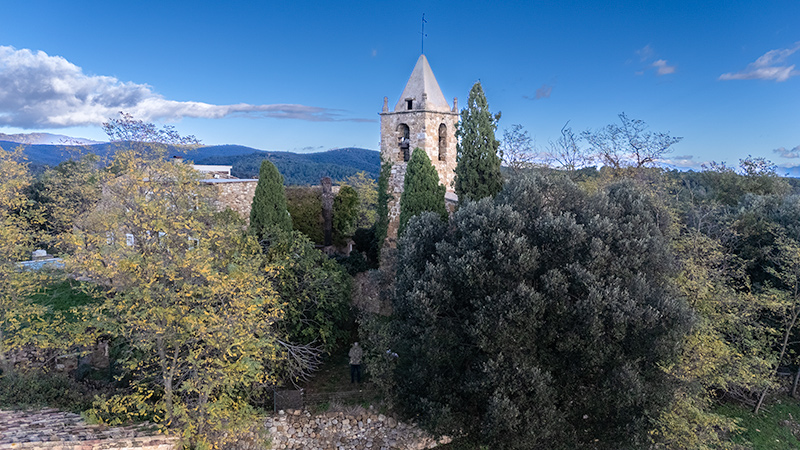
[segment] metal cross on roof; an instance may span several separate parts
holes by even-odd
[[[423,12],[422,17],[422,22],[421,27],[422,25],[421,32],[421,54],[424,54],[424,39],[427,35],[424,32],[424,25],[427,21],[425,19],[425,15]]]

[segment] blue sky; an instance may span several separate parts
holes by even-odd
[[[576,130],[595,129],[616,121],[620,112],[648,123],[652,131],[667,131],[684,139],[674,147],[670,163],[693,168],[713,159],[734,164],[748,155],[765,157],[786,168],[800,164],[800,33],[800,1],[652,2],[648,1],[446,2],[420,1],[309,2],[305,1],[158,1],[117,2],[28,0],[3,4],[3,25],[0,29],[0,133],[46,131],[99,140],[105,139],[99,124],[120,109],[152,122],[173,124],[183,134],[195,134],[204,144],[240,144],[266,150],[313,151],[349,146],[379,149],[379,114],[385,95],[395,104],[420,53],[420,23],[423,12],[427,18],[425,52],[447,100],[458,97],[462,106],[472,84],[480,79],[492,110],[503,112],[498,132],[521,123],[540,146],[557,137],[566,121]]]

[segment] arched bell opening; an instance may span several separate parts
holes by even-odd
[[[398,144],[399,148],[398,159],[403,161],[408,162],[410,158],[410,130],[407,124],[402,123],[397,126],[398,138]]]

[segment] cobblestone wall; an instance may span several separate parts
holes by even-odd
[[[435,448],[440,443],[417,428],[386,416],[365,410],[349,412],[330,412],[314,415],[306,411],[292,410],[284,412],[279,410],[278,415],[267,419],[266,425],[271,437],[273,449],[344,450],[417,450]],[[441,443],[450,441],[445,439]]]

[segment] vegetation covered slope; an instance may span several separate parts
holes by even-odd
[[[379,152],[358,148],[345,148],[313,153],[267,152],[240,145],[223,145],[205,146],[188,149],[168,145],[164,147],[166,156],[181,156],[198,164],[232,165],[232,175],[241,178],[256,178],[262,161],[268,160],[275,164],[284,177],[286,185],[314,185],[319,183],[320,178],[328,176],[335,180],[341,180],[363,171],[376,180],[380,169]],[[0,141],[0,147],[8,150],[23,146],[23,153],[31,165],[31,169],[37,173],[70,159],[77,159],[80,155],[91,153],[103,158],[111,158],[117,148],[115,144],[105,143],[90,145],[68,145],[21,144],[13,142]]]

